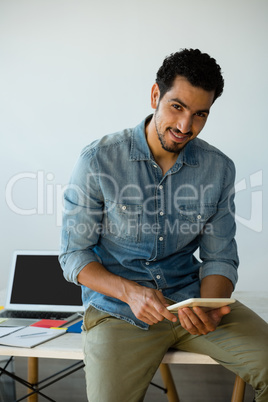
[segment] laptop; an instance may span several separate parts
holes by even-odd
[[[55,319],[71,321],[82,315],[84,311],[81,298],[81,288],[73,283],[67,282],[63,276],[63,272],[58,261],[58,253],[54,252],[34,251],[15,251],[12,261],[9,280],[6,297],[5,308],[0,314],[0,321],[3,317],[9,319],[2,322],[2,325],[29,325],[41,319]]]

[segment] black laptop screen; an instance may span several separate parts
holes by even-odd
[[[81,288],[74,284],[68,282],[64,279],[61,267],[58,261],[58,256],[54,255],[18,255],[15,268],[14,279],[11,297],[11,303],[18,304],[26,304],[55,305],[68,306],[73,305],[81,306]]]

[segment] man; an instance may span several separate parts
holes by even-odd
[[[214,59],[198,50],[185,49],[166,58],[159,70],[151,92],[151,105],[155,112],[136,127],[103,137],[84,149],[74,169],[70,183],[65,195],[65,211],[63,221],[61,263],[66,279],[80,285],[85,309],[83,332],[88,400],[94,402],[142,401],[148,386],[165,353],[170,347],[207,354],[240,376],[256,389],[256,402],[268,401],[267,375],[267,324],[240,303],[208,311],[199,307],[180,309],[177,316],[166,309],[167,305],[192,297],[230,297],[237,280],[238,257],[234,238],[235,232],[233,191],[235,171],[233,162],[219,150],[197,138],[206,123],[212,104],[223,92],[223,80],[220,68]],[[201,262],[194,255],[198,249]]]

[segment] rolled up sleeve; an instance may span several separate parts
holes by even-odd
[[[93,251],[94,247],[98,242],[102,227],[103,205],[103,200],[102,195],[98,181],[97,167],[94,161],[94,154],[89,152],[83,152],[80,157],[73,171],[70,182],[67,187],[64,193],[64,200],[61,241],[61,246],[59,260],[64,273],[64,277],[69,281],[79,285],[77,278],[80,271],[88,264],[95,261],[101,262],[99,256]]]
[[[209,220],[200,237],[200,256],[202,263],[200,270],[200,278],[201,280],[207,276],[212,275],[221,275],[227,277],[233,283],[234,289],[238,279],[237,270],[239,263],[236,242],[234,238],[236,231],[235,216],[234,193],[235,168],[233,162],[229,160],[225,173],[222,193],[216,214]]]

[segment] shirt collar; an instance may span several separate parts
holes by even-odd
[[[149,160],[152,159],[152,155],[146,139],[145,128],[148,123],[151,119],[153,115],[149,115],[138,125],[133,129],[131,139],[131,143],[130,160],[135,161]],[[177,165],[185,164],[193,167],[199,165],[196,155],[195,139],[188,143],[178,156],[177,160],[173,168]]]
[[[151,152],[147,143],[145,131],[146,124],[151,120],[152,116],[153,115],[149,115],[138,125],[133,129],[131,139],[131,145],[130,160],[137,161],[146,160],[150,160],[151,158]]]
[[[181,153],[179,155],[177,161],[177,163],[181,155],[182,161],[183,163],[190,166],[197,167],[199,164],[197,157],[196,139],[190,141],[183,149]]]

